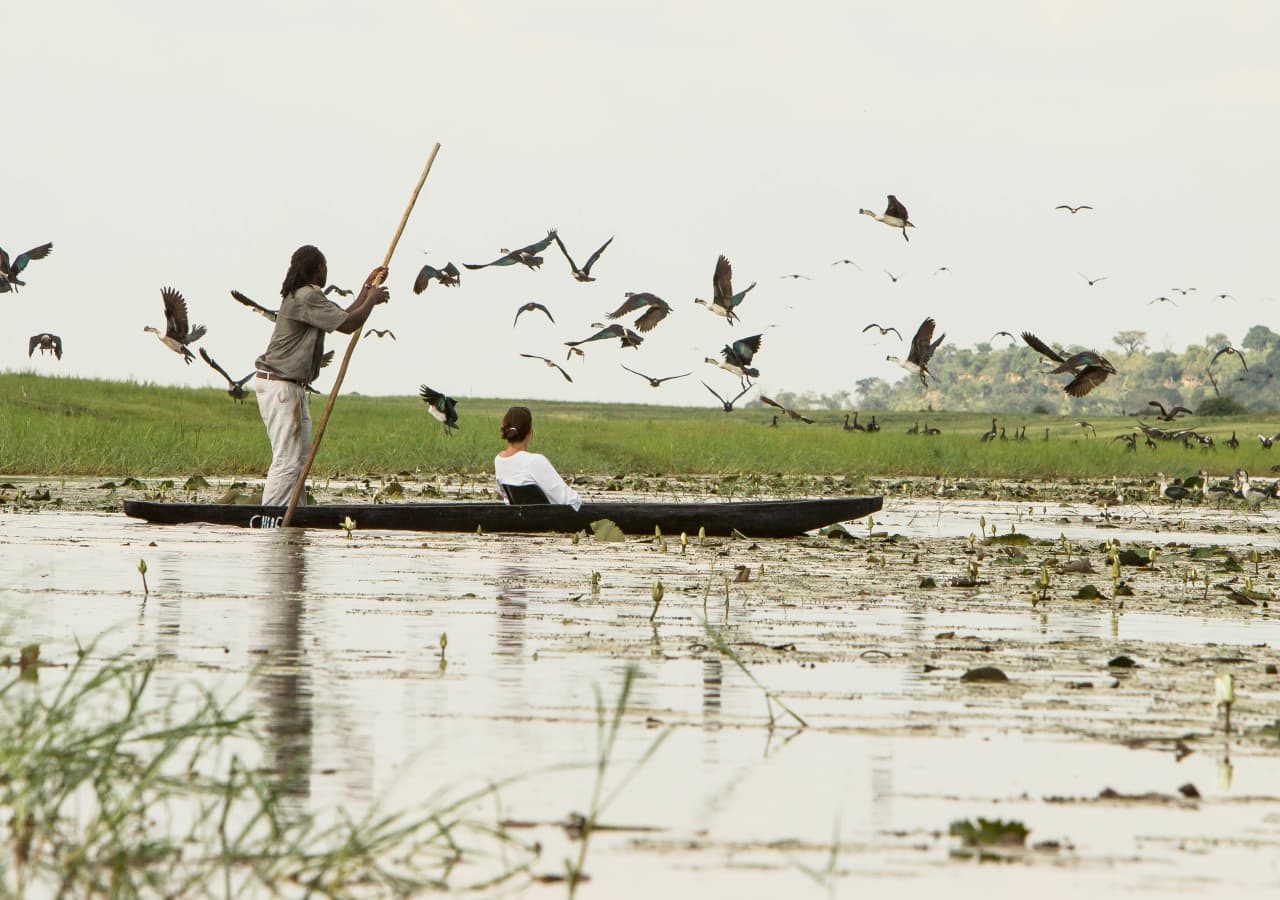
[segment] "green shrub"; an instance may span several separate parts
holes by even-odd
[[[1249,412],[1248,408],[1230,396],[1220,396],[1206,399],[1200,403],[1196,411],[1196,415],[1213,417],[1236,416],[1244,415]]]

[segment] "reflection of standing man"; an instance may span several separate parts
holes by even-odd
[[[379,286],[387,271],[379,266],[370,275],[355,302],[345,310],[328,299],[322,291],[328,276],[326,259],[318,248],[306,244],[293,253],[290,266],[281,288],[282,303],[268,347],[256,361],[256,391],[259,409],[272,447],[272,461],[264,487],[262,504],[266,506],[286,506],[310,448],[311,423],[304,386],[317,379],[324,350],[324,334],[335,330],[348,335],[361,329],[374,306],[389,300],[389,291]]]
[[[306,656],[305,639],[308,632],[306,614],[305,571],[307,536],[305,532],[274,531],[265,535],[263,562],[264,590],[263,617],[259,632],[265,640],[268,661],[257,680],[265,709],[264,730],[273,770],[281,777],[284,794],[296,797],[309,797],[313,750],[313,725],[311,668]]]

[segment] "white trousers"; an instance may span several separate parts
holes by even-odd
[[[272,449],[272,460],[264,487],[262,504],[266,506],[287,506],[297,479],[304,466],[311,439],[311,423],[305,389],[292,382],[255,377],[258,406]],[[305,491],[298,504],[305,505]]]

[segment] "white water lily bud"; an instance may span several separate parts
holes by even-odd
[[[1214,681],[1215,697],[1218,705],[1223,706],[1228,706],[1234,703],[1235,698],[1234,689],[1234,681],[1232,673],[1223,673],[1216,676]]]
[[[1217,770],[1217,780],[1219,789],[1224,791],[1230,790],[1233,777],[1233,765],[1229,759],[1225,757],[1218,761]]]

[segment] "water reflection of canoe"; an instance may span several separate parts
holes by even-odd
[[[787,537],[832,524],[864,517],[882,508],[881,496],[838,498],[690,503],[613,502],[585,503],[577,513],[567,506],[466,502],[404,503],[306,506],[296,509],[293,525],[306,528],[336,528],[349,516],[359,529],[464,532],[572,532],[586,529],[593,520],[610,519],[626,534],[653,534],[656,525],[666,535],[695,534],[703,527],[708,535],[729,535],[735,530],[748,537]],[[125,514],[157,524],[209,523],[268,528],[277,526],[284,510],[280,507],[168,503],[125,500]]]

